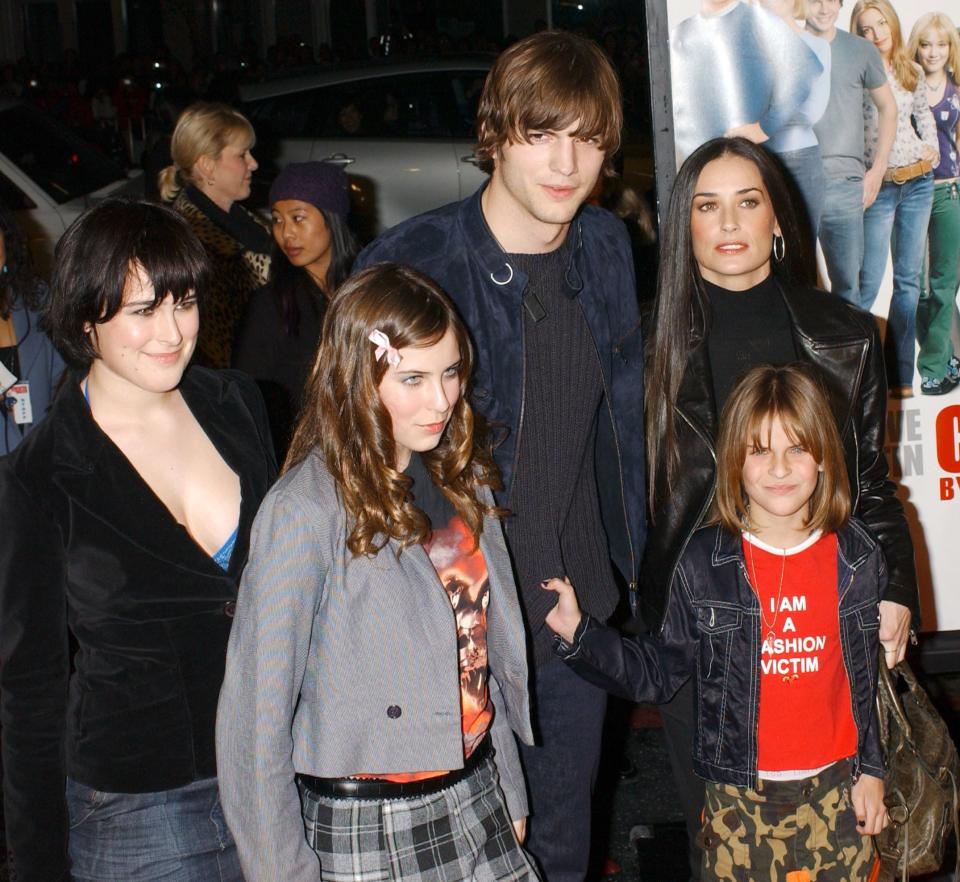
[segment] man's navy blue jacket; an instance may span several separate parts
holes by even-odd
[[[497,500],[504,505],[509,498],[523,422],[524,387],[523,310],[527,277],[508,263],[507,257],[487,226],[480,205],[481,188],[475,195],[406,221],[383,234],[359,255],[354,271],[388,260],[409,265],[436,281],[453,300],[472,335],[476,351],[476,365],[472,385],[472,403],[493,426],[498,442],[494,455],[505,485]],[[635,584],[645,541],[645,469],[643,423],[643,357],[633,264],[627,233],[621,221],[607,211],[586,204],[569,227],[573,245],[567,280],[579,303],[596,346],[604,384],[604,403],[598,423],[595,460],[601,511],[613,561],[629,584]]]

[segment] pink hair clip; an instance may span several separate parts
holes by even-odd
[[[386,353],[387,363],[395,367],[399,365],[401,358],[399,351],[391,345],[389,338],[381,331],[375,328],[368,336],[368,340],[376,345],[375,358],[378,362]]]

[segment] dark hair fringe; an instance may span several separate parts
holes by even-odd
[[[110,321],[122,307],[125,286],[134,266],[140,266],[154,287],[154,305],[159,304],[169,293],[177,303],[192,292],[197,295],[202,310],[203,293],[210,274],[209,260],[204,249],[186,220],[173,210],[154,203],[121,199],[107,199],[79,217],[62,236],[56,248],[50,298],[45,317],[48,332],[66,360],[75,368],[86,369],[97,355],[95,345],[85,328]]]

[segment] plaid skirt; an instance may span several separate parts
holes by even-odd
[[[468,777],[438,793],[407,799],[372,800],[349,798],[333,799],[313,793],[309,788],[303,788],[302,803],[307,842],[319,855],[323,882],[395,882],[399,880],[423,880],[427,882],[456,882],[461,879],[482,882],[535,882],[539,878],[515,837],[499,786],[493,758],[487,758]]]

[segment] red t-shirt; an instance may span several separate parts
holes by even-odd
[[[840,643],[837,544],[836,535],[817,532],[801,545],[785,550],[769,547],[756,538],[744,533],[743,548],[748,577],[761,605],[761,635],[762,639],[758,743],[758,769],[778,777],[801,778],[856,752],[858,736],[852,710],[850,689]]]

